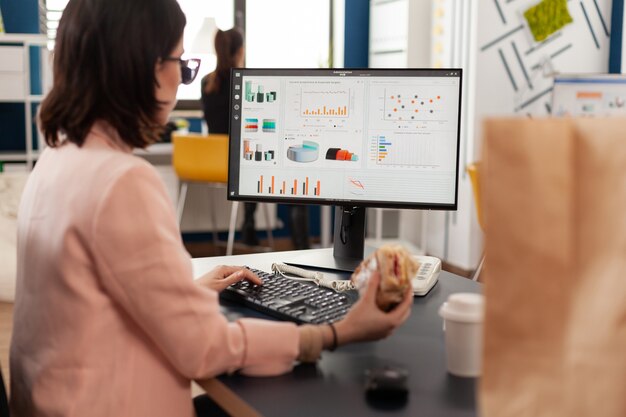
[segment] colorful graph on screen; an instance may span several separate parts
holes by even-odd
[[[433,167],[438,166],[434,148],[436,139],[430,138],[423,138],[416,135],[396,135],[392,138],[380,135],[372,139],[372,143],[376,148],[376,161],[378,165],[393,165],[417,167]]]
[[[357,195],[364,195],[366,192],[365,186],[363,182],[357,178],[349,177],[348,180],[348,189],[352,194]]]
[[[350,107],[350,89],[321,89],[307,86],[302,88],[300,92],[300,115],[303,117],[340,117],[344,118],[349,117]]]
[[[383,119],[390,121],[417,121],[432,120],[442,107],[442,95],[438,94],[425,95],[417,91],[407,92],[408,91],[400,92],[385,88],[385,98]]]
[[[269,195],[274,194],[289,196],[289,195],[298,196],[304,196],[317,197],[321,196],[321,181],[317,179],[311,179],[308,175],[302,178],[282,179],[278,178],[274,175],[262,175],[258,177],[257,184],[257,193]]]

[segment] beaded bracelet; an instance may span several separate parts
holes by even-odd
[[[301,342],[300,343],[300,352],[297,358],[300,362],[307,363],[314,363],[319,359],[323,346],[323,340],[321,330],[321,328],[317,326],[302,326],[300,329]]]

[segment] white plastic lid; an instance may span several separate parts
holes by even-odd
[[[482,294],[470,293],[454,293],[449,296],[447,301],[443,303],[439,310],[439,315],[447,320],[462,322],[473,323],[482,322],[484,315],[484,298]]]

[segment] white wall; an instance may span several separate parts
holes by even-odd
[[[375,0],[370,3],[370,39],[369,66],[373,68],[430,68],[431,41],[431,14],[432,7],[430,1],[422,0],[398,0],[391,2],[383,0]],[[383,214],[382,238],[392,237],[411,244],[422,250],[423,241],[422,234],[423,212],[418,210],[390,210],[384,209]],[[376,236],[376,210],[368,210],[368,236]]]
[[[429,38],[432,45],[431,63],[434,67],[463,68],[463,83],[461,117],[459,168],[458,207],[456,212],[429,212],[426,217],[426,251],[432,255],[437,256],[454,265],[467,270],[473,270],[478,263],[482,252],[482,233],[477,222],[471,184],[465,170],[466,165],[478,159],[474,152],[475,137],[473,133],[474,127],[473,104],[476,88],[473,78],[475,74],[476,62],[474,50],[476,46],[476,17],[479,0],[437,0],[432,2],[433,6],[431,16],[433,29]]]
[[[608,68],[608,57],[611,9],[612,0],[584,0],[567,2],[567,7],[574,21],[560,30],[544,43],[534,42],[523,18],[523,12],[537,3],[537,0],[497,1],[471,0],[433,0],[433,58],[433,62],[445,66],[462,67],[464,71],[459,198],[458,212],[449,213],[429,213],[427,225],[427,251],[463,268],[472,269],[477,264],[482,248],[482,233],[476,221],[475,208],[469,180],[463,168],[469,163],[480,159],[481,143],[481,123],[485,118],[495,116],[545,116],[551,102],[552,72],[577,73],[607,72]]]

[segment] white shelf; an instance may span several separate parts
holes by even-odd
[[[32,94],[30,59],[32,47],[40,47],[40,75],[42,83],[42,91],[47,91],[47,84],[50,84],[49,68],[50,62],[47,46],[48,39],[46,35],[38,34],[0,34],[0,73],[0,103],[14,103],[24,106],[24,120],[15,120],[15,123],[23,123],[25,135],[24,141],[25,151],[0,151],[0,161],[7,162],[19,161],[25,163],[28,169],[32,168],[39,154],[38,150],[34,149],[34,138],[36,134],[33,124],[35,117],[32,107],[32,103],[39,103],[44,99],[42,94]]]
[[[35,151],[30,154],[30,156],[27,155],[26,152],[10,152],[0,151],[0,162],[26,162],[29,160],[36,160],[39,156],[39,151]]]
[[[48,40],[47,35],[35,34],[13,34],[5,33],[0,35],[0,43],[23,44],[34,45],[47,46]]]
[[[10,98],[0,98],[0,103],[7,103],[22,104],[26,101],[31,103],[35,103],[43,101],[44,97],[43,95],[30,95],[25,98],[27,99],[21,98],[14,98],[16,99]]]
[[[27,158],[25,153],[20,153],[0,152],[0,161],[4,162],[15,161],[21,162],[22,161],[26,161]]]

